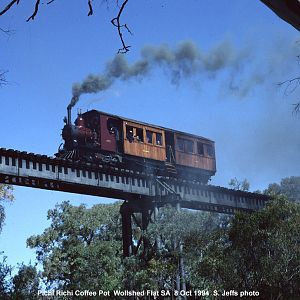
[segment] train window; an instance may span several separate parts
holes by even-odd
[[[14,158],[12,158],[12,166],[16,166],[16,159]]]
[[[8,165],[9,165],[9,157],[5,157],[5,164]]]
[[[185,140],[185,152],[189,153],[193,153],[194,152],[193,147],[194,149],[194,142],[190,140]]]
[[[160,133],[156,133],[156,145],[158,145],[162,146],[162,134]]]
[[[184,151],[184,139],[180,138],[177,138],[177,150],[182,151]]]
[[[146,130],[146,142],[152,144],[153,142],[153,132],[148,130]]]
[[[39,171],[42,171],[42,163],[38,163],[39,169]]]
[[[134,139],[133,127],[128,125],[126,125],[126,137],[130,143],[132,143]]]
[[[197,144],[197,154],[200,155],[204,155],[204,144],[203,143],[198,141]]]
[[[33,162],[33,169],[36,169],[36,162]]]
[[[144,142],[143,133],[143,129],[141,128],[136,128],[136,141],[141,143]]]
[[[208,156],[213,157],[214,155],[214,150],[212,145],[206,145],[206,152]]]

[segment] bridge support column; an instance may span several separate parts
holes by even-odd
[[[122,219],[122,228],[123,250],[123,256],[126,257],[133,255],[137,255],[140,248],[142,248],[142,255],[146,255],[150,250],[152,246],[149,241],[144,234],[150,222],[152,222],[152,218],[154,210],[154,205],[152,202],[140,201],[136,201],[133,200],[124,202],[121,206],[120,211]],[[135,236],[134,236],[133,232],[136,232]]]
[[[122,219],[122,229],[123,249],[123,255],[124,257],[128,257],[133,254],[132,253],[133,248],[132,229],[132,223],[131,219],[132,211],[130,206],[128,202],[124,202],[121,206],[120,211]]]

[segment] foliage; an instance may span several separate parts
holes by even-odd
[[[282,195],[286,196],[289,200],[294,201],[300,202],[300,177],[298,176],[290,176],[292,177],[287,177],[282,179],[280,183],[281,184],[274,183],[269,185],[267,189],[264,191],[266,194],[273,195]]]
[[[0,201],[11,201],[14,199],[13,194],[13,187],[9,185],[4,184],[0,184]],[[1,231],[5,217],[5,213],[4,208],[1,204],[0,207],[0,233]]]
[[[250,290],[259,291],[261,299],[290,299],[300,294],[300,205],[292,203],[283,198],[278,198],[269,203],[266,209],[250,214],[237,214],[232,220],[230,227],[224,232],[217,230],[214,237],[207,247],[207,250],[197,264],[198,269],[197,276],[208,278],[211,284],[227,290]]]
[[[241,181],[239,180],[235,177],[236,178],[231,179],[228,184],[229,184],[229,185],[232,189],[244,191],[249,191],[250,187],[250,184],[248,180],[246,179],[245,179]]]
[[[2,262],[0,262],[0,299],[7,300],[5,299],[9,299],[10,280],[10,276],[12,268],[6,264],[6,256],[2,257]],[[1,257],[3,254],[4,253],[0,253]]]
[[[147,251],[142,246],[137,256],[122,258],[122,242],[119,203],[112,205],[97,205],[87,209],[84,205],[76,207],[64,202],[48,212],[48,218],[52,223],[42,234],[30,237],[27,242],[30,247],[36,249],[37,259],[43,266],[42,277],[49,288],[53,287],[65,289],[96,290],[100,287],[104,290],[174,290],[186,286],[187,290],[237,290],[258,291],[260,295],[259,299],[296,299],[300,292],[300,205],[281,196],[276,196],[264,209],[250,214],[239,213],[231,217],[218,214],[181,210],[170,207],[161,208],[156,216],[155,222],[149,224],[148,229],[143,232],[135,227],[134,238],[143,237],[144,243],[151,247]],[[39,286],[39,275],[34,266],[21,265],[17,274],[10,280],[11,268],[7,266],[4,259],[0,267],[0,299],[33,299]],[[297,186],[297,177],[282,181],[280,188],[286,187],[285,192],[292,191],[291,187]]]
[[[43,277],[48,285],[57,285],[63,288],[74,289],[72,288],[89,289],[93,289],[97,290],[100,286],[105,290],[111,290],[118,288],[119,278],[119,270],[121,262],[121,237],[119,217],[119,204],[109,205],[97,205],[89,209],[82,205],[78,207],[72,206],[68,202],[64,202],[48,212],[48,217],[51,221],[51,226],[40,235],[30,237],[27,241],[28,246],[32,248],[36,248],[37,258],[43,265]]]
[[[38,296],[39,282],[39,275],[35,266],[29,265],[27,266],[23,264],[22,263],[19,267],[18,273],[13,277],[12,282],[13,289],[11,298],[17,300],[33,300],[38,299],[37,294]]]
[[[170,207],[166,207],[160,209],[155,221],[148,226],[148,230],[144,234],[147,240],[148,245],[152,245],[152,251],[144,252],[140,253],[140,256],[134,258],[130,257],[124,261],[124,266],[125,272],[123,284],[127,289],[132,288],[143,290],[143,289],[162,290],[162,289],[173,290],[180,288],[184,281],[189,285],[192,286],[193,275],[190,266],[195,260],[190,250],[193,249],[193,241],[199,241],[199,249],[205,245],[200,242],[200,240],[204,241],[211,232],[222,224],[228,221],[228,218],[217,214],[184,210],[180,210]],[[182,271],[187,268],[186,272]]]

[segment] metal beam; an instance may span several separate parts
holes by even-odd
[[[137,208],[137,204],[145,207],[146,203],[154,204],[159,207],[169,203],[173,204],[180,203],[181,208],[187,208],[232,214],[240,210],[252,211],[260,209],[264,207],[269,198],[264,195],[238,191],[210,185],[205,185],[197,182],[167,177],[157,177],[152,174],[148,174],[122,168],[109,166],[103,164],[97,165],[78,163],[74,163],[71,161],[51,158],[46,156],[12,150],[0,149],[0,182],[16,185],[53,190],[107,197],[129,201]]]

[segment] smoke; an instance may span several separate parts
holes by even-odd
[[[219,86],[223,93],[233,95],[239,98],[243,98],[247,96],[254,90],[268,81],[274,84],[280,72],[287,63],[294,60],[297,55],[294,41],[283,41],[279,37],[273,49],[269,49],[265,48],[265,52],[260,61],[256,54],[258,52],[262,52],[255,43],[251,43],[240,49],[236,48],[229,40],[224,40],[206,52],[192,41],[183,41],[173,48],[165,44],[157,46],[145,46],[140,53],[140,59],[133,63],[129,63],[124,54],[117,54],[112,60],[107,62],[104,72],[100,75],[90,75],[80,83],[74,84],[72,90],[72,99],[69,105],[72,108],[79,100],[80,96],[84,94],[97,93],[109,89],[116,80],[126,81],[132,79],[142,79],[149,75],[153,69],[158,68],[162,69],[172,83],[178,85],[184,80],[194,77],[199,77],[204,76],[209,79],[214,79],[217,75],[226,74],[223,78],[223,84]]]
[[[78,101],[82,94],[96,93],[109,89],[117,79],[125,81],[133,78],[142,79],[150,73],[154,68],[158,67],[165,70],[173,84],[179,84],[182,80],[196,75],[207,74],[214,77],[216,73],[227,68],[238,69],[241,60],[245,60],[247,52],[245,51],[236,52],[230,41],[224,41],[219,44],[206,53],[202,50],[192,41],[185,41],[178,44],[174,49],[165,44],[158,46],[146,46],[141,51],[141,59],[131,64],[127,60],[123,54],[117,54],[112,60],[107,63],[103,74],[99,75],[90,75],[80,83],[74,84],[72,90],[72,99],[69,106],[73,107]]]

